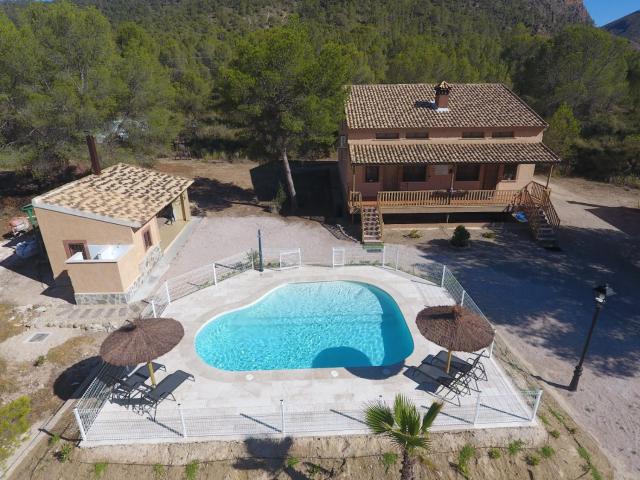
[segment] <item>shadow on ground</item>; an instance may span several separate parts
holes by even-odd
[[[550,252],[531,241],[527,232],[506,230],[498,234],[495,242],[475,241],[470,248],[459,250],[444,248],[438,241],[428,242],[418,246],[424,258],[447,264],[490,319],[511,332],[527,338],[528,343],[544,347],[557,356],[570,362],[576,362],[591,322],[594,307],[593,286],[608,281],[618,293],[605,305],[592,341],[587,361],[590,368],[599,374],[620,377],[630,377],[640,372],[640,310],[638,292],[640,273],[637,240],[613,229],[589,229],[565,226],[560,228],[559,237],[563,252]],[[541,379],[551,384],[559,384],[553,379]]]
[[[59,375],[54,382],[53,389],[53,393],[60,399],[65,401],[71,399],[75,399],[80,397],[78,389],[81,384],[88,376],[102,361],[99,356],[92,356],[70,366]]]

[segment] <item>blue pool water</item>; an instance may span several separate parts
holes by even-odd
[[[414,347],[412,337],[399,308],[391,296],[382,290],[369,284],[345,281],[287,284],[272,291],[252,305],[220,315],[203,326],[195,338],[195,347],[199,356],[208,364],[222,370],[239,371],[341,367],[359,367],[391,365],[402,361],[412,353]]]

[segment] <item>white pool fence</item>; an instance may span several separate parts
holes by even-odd
[[[110,397],[113,378],[121,376],[124,370],[108,365],[104,365],[77,403],[74,412],[82,440],[89,441],[152,440],[156,438],[230,437],[309,434],[325,432],[367,432],[362,417],[363,405],[333,408],[329,409],[291,403],[283,398],[278,405],[233,412],[211,408],[161,408],[155,417],[137,414],[123,415],[122,410],[102,411]],[[432,261],[419,262],[402,246],[388,246],[375,250],[354,247],[335,247],[329,252],[306,252],[301,248],[263,249],[263,269],[276,270],[299,268],[305,265],[324,266],[333,269],[367,265],[395,271],[402,275],[410,275],[440,286],[445,289],[456,303],[463,305],[478,314],[488,322],[484,314],[446,266]],[[442,429],[519,424],[534,422],[542,390],[500,395],[478,395],[474,403],[461,405],[446,404],[435,425]],[[171,302],[208,287],[214,286],[243,272],[258,269],[260,264],[259,252],[249,250],[171,278],[159,286],[141,313],[142,317],[159,317]],[[427,395],[413,399],[419,405],[428,409]],[[487,354],[491,357],[493,344]]]

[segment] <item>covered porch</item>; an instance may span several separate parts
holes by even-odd
[[[177,197],[157,214],[156,218],[160,239],[160,246],[163,252],[165,252],[188,224],[191,218],[189,203],[186,189]]]

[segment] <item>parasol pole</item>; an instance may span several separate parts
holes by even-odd
[[[450,371],[451,362],[452,356],[452,350],[448,350],[447,360],[446,371],[447,375]]]
[[[150,360],[147,364],[148,369],[149,371],[150,377],[153,387],[156,387],[156,382],[152,364]]]

